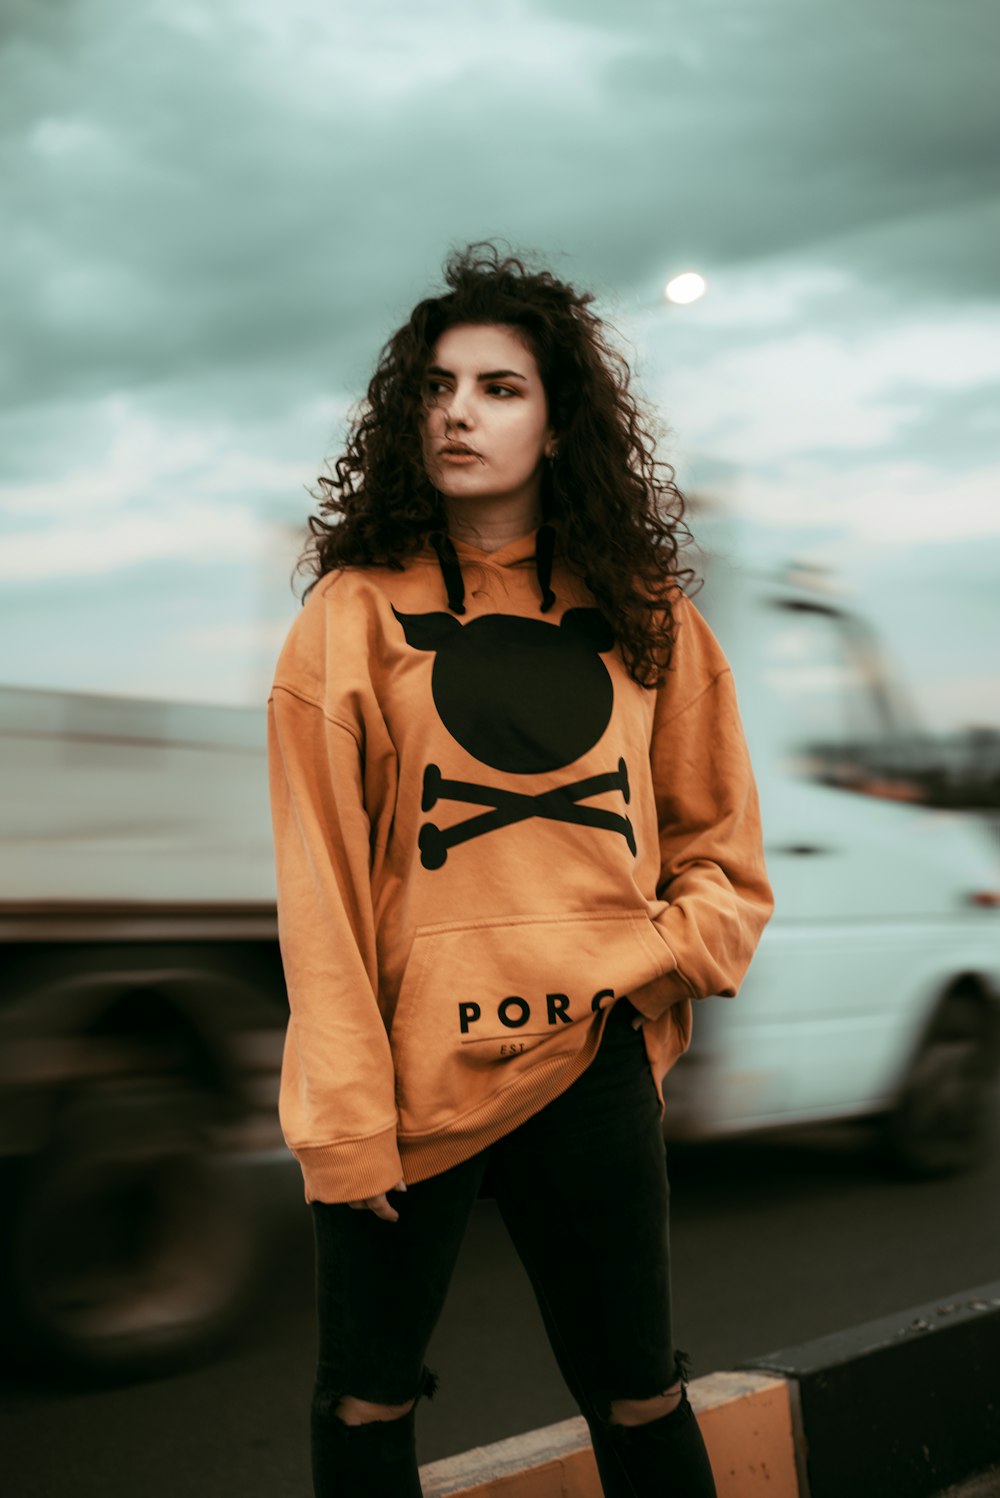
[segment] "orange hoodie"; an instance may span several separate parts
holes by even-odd
[[[269,704],[271,795],[277,866],[279,932],[290,1005],[279,1102],[283,1132],[304,1173],[306,1200],[358,1200],[439,1173],[505,1135],[570,1085],[594,1057],[610,1007],[625,994],[645,1018],[645,1044],[656,1085],[690,1043],[693,998],[736,994],[774,904],[762,852],[758,801],[730,670],[715,636],[690,600],[675,592],[678,632],[672,668],[658,691],[632,681],[587,587],[553,560],[553,533],[545,527],[492,554],[447,538],[408,561],[404,569],[350,568],[325,575],[311,592],[281,651]]]

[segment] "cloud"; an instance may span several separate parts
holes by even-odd
[[[268,535],[266,548],[252,555],[239,548],[192,557],[156,554],[111,574],[98,572],[66,578],[38,578],[4,583],[4,628],[0,633],[0,683],[199,701],[263,703],[280,644],[300,605],[289,580],[297,544],[279,530]]]
[[[483,212],[500,219],[545,172],[521,147],[563,106],[570,131],[578,92],[586,95],[588,31],[568,24],[534,20],[525,6],[507,7],[494,26],[457,24],[450,5],[411,15],[393,6],[282,7],[280,26],[267,6],[169,7],[148,2],[125,10],[90,0],[91,31],[58,60],[37,49],[17,58],[21,76],[7,142],[8,192],[19,229],[0,261],[13,312],[6,396],[11,403],[161,382],[211,365],[239,378],[249,366],[317,365],[335,343],[341,364],[372,345],[371,330],[426,246],[431,275],[447,237]],[[504,80],[520,58],[517,117],[507,119]],[[511,180],[505,193],[498,178],[506,166]]]
[[[196,564],[213,555],[220,561],[251,557],[264,552],[266,537],[252,517],[239,517],[223,506],[210,510],[181,501],[170,512],[148,515],[126,514],[95,523],[76,521],[8,536],[0,557],[0,580],[9,581],[51,580],[112,574],[147,560],[185,560]]]
[[[15,480],[0,488],[0,522],[5,521],[5,540],[0,552],[0,578],[8,582],[44,581],[114,574],[150,559],[198,562],[213,556],[221,563],[257,558],[272,545],[276,530],[285,531],[315,506],[303,491],[310,476],[300,462],[286,462],[266,451],[249,450],[241,443],[241,433],[217,421],[179,423],[155,418],[122,396],[107,401],[99,412],[104,438],[102,450],[58,475]]]
[[[731,461],[751,464],[805,451],[846,456],[891,444],[920,417],[926,403],[942,396],[967,399],[1000,381],[1000,307],[985,305],[954,312],[937,309],[889,320],[863,331],[852,325],[839,331],[828,317],[825,327],[791,325],[784,333],[732,348],[725,346],[696,365],[678,364],[663,397],[692,442]]]
[[[8,91],[6,169],[13,234],[0,254],[10,313],[5,398],[14,405],[193,378],[211,368],[237,382],[264,366],[279,383],[331,365],[356,376],[377,340],[432,281],[447,242],[504,230],[555,255],[572,246],[571,268],[584,279],[619,287],[686,258],[720,266],[920,212],[950,216],[997,185],[995,154],[984,150],[996,121],[989,7],[964,6],[962,26],[926,0],[906,8],[907,49],[899,49],[899,5],[795,7],[781,0],[753,8],[721,3],[675,14],[634,2],[613,10],[514,3],[475,18],[453,0],[415,9],[389,3],[202,4],[82,0],[65,38],[43,37],[22,6],[12,23],[20,41],[0,80]],[[952,233],[969,277],[984,278],[992,243]],[[908,275],[934,274],[914,253]]]
[[[812,525],[840,529],[845,552],[869,543],[895,547],[898,555],[917,544],[933,542],[942,536],[985,540],[1000,538],[1000,467],[996,465],[956,475],[936,472],[925,464],[903,459],[858,465],[839,471],[826,462],[794,460],[782,465],[780,472],[765,474],[746,472],[737,487],[740,506],[749,514],[771,524]]]
[[[6,311],[0,359],[0,568],[11,586],[99,590],[143,576],[152,590],[178,587],[216,557],[222,595],[255,568],[273,521],[301,520],[313,504],[305,493],[369,377],[379,345],[438,280],[448,246],[499,234],[591,289],[632,340],[642,381],[669,416],[683,463],[729,479],[745,506],[778,524],[875,546],[932,536],[942,510],[961,535],[995,535],[999,179],[994,0],[943,8],[936,0],[831,0],[805,9],[789,0],[724,0],[678,9],[653,0],[513,0],[497,11],[441,0],[414,8],[396,0],[292,0],[278,9],[262,0],[82,0],[46,5],[10,0],[0,24],[0,292]],[[709,275],[710,297],[682,314],[664,316],[659,296],[668,273],[692,267]],[[251,647],[216,634],[213,661]],[[164,610],[162,664],[178,618]]]
[[[855,542],[894,537],[904,547],[939,533],[945,506],[949,530],[956,535],[1000,535],[1000,448],[996,396],[1000,383],[1000,306],[995,302],[948,304],[943,299],[903,308],[889,292],[835,266],[815,266],[784,259],[719,272],[703,301],[682,310],[650,305],[626,320],[648,397],[669,419],[673,434],[667,454],[693,482],[715,482],[761,520],[840,531]]]

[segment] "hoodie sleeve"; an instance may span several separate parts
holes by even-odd
[[[362,749],[351,726],[329,718],[321,707],[276,684],[268,705],[269,769],[277,876],[279,937],[290,1006],[278,1108],[285,1139],[302,1167],[307,1200],[338,1202],[359,1200],[391,1189],[402,1176],[396,1138],[395,1076],[386,1029],[378,1007],[375,926],[370,889],[370,822],[365,808]]]
[[[642,991],[634,1002],[652,1020],[677,1001],[714,995],[735,996],[775,905],[765,866],[758,794],[739,712],[732,673],[710,629],[689,604],[689,636],[684,642],[688,663],[681,666],[682,687],[696,672],[703,684],[683,707],[676,708],[677,684],[660,690],[654,719],[651,758],[659,830],[660,872],[657,894],[664,903],[653,923],[674,958],[674,970],[651,990],[646,1008]]]

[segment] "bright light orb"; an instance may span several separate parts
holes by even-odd
[[[673,277],[666,285],[664,295],[668,302],[683,305],[693,303],[703,296],[707,288],[705,279],[697,272],[686,272]]]

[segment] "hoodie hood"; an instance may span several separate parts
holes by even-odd
[[[512,567],[534,558],[540,597],[540,612],[548,613],[557,600],[551,585],[556,536],[554,527],[544,523],[538,529],[498,550],[487,553],[465,541],[455,541],[445,532],[434,532],[428,538],[430,547],[437,558],[445,588],[449,611],[460,616],[465,614],[465,585],[461,567],[462,558],[472,561],[487,560],[493,567]]]

